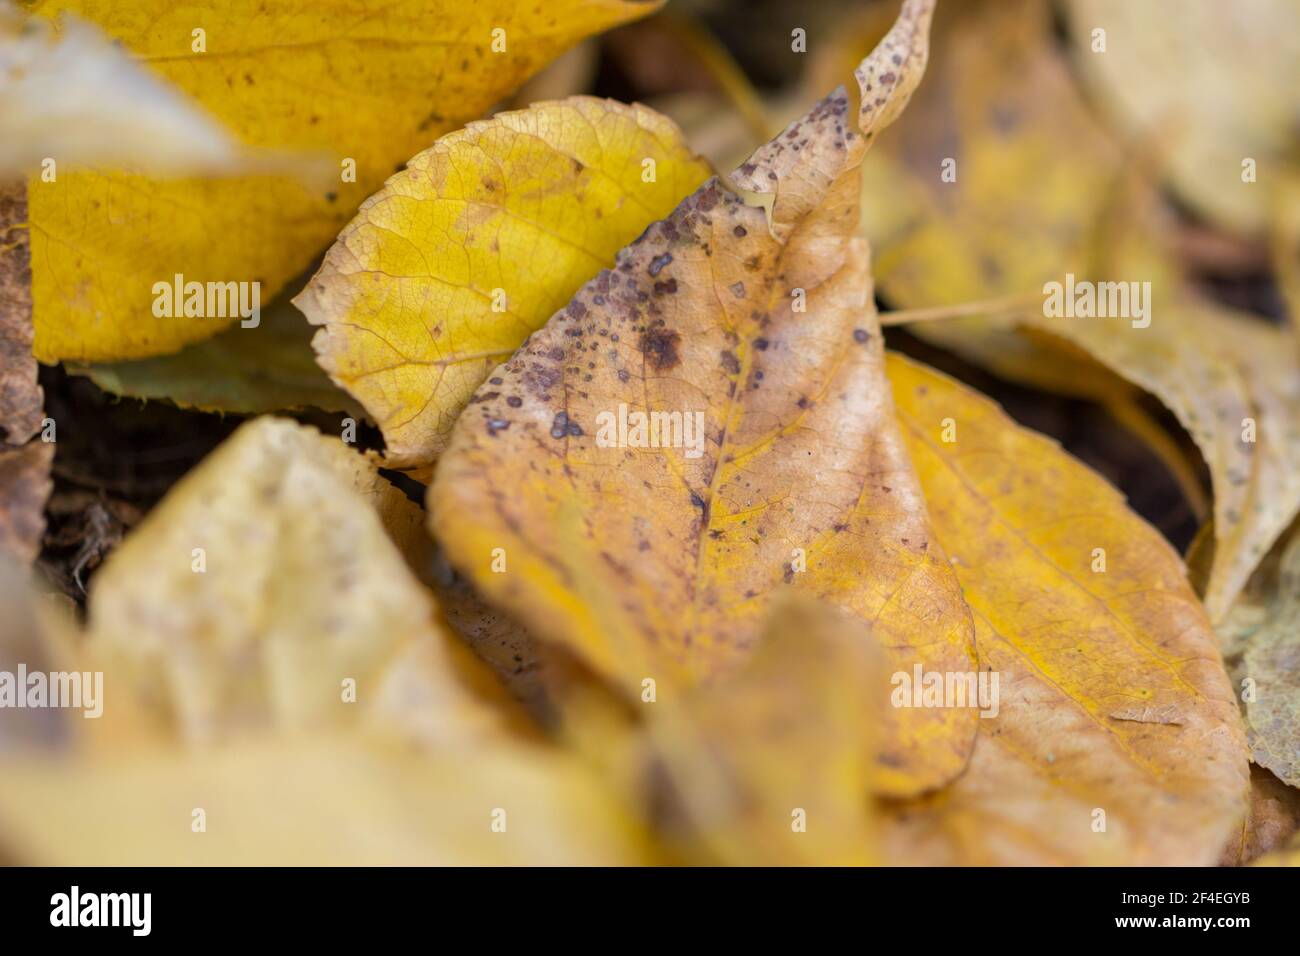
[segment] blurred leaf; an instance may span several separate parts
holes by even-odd
[[[5,0],[0,0],[0,179],[25,176],[51,158],[60,166],[95,165],[109,167],[129,165],[161,176],[239,171],[250,159],[225,129],[191,100],[141,66],[93,26],[73,17],[66,18],[58,35],[47,22],[27,18]]]
[[[652,862],[640,835],[596,781],[569,758],[536,748],[507,745],[428,756],[349,734],[291,740],[278,737],[200,751],[156,751],[119,761],[11,761],[4,766],[5,786],[0,789],[0,835],[21,862],[66,866],[297,865],[622,865]],[[191,831],[195,809],[204,810],[206,832]],[[493,819],[505,819],[506,832],[493,832]]]
[[[1230,866],[1244,865],[1263,855],[1281,847],[1300,829],[1300,790],[1287,786],[1268,771],[1252,764],[1251,771],[1251,797],[1249,814],[1239,833],[1225,849],[1219,865]]]
[[[0,807],[0,836],[23,862],[72,865],[118,864],[601,864],[646,862],[649,854],[637,825],[592,773],[573,757],[514,738],[461,681],[435,618],[435,604],[406,567],[389,537],[419,526],[418,511],[360,456],[296,423],[263,417],[245,425],[171,492],[95,578],[87,639],[76,669],[104,670],[103,720],[93,720],[79,747],[56,754],[22,753],[5,762]],[[207,830],[191,830],[194,810],[204,810]],[[347,680],[355,681],[355,703],[348,699]]]
[[[1148,143],[1157,153],[1172,186],[1203,216],[1236,231],[1263,233],[1276,217],[1291,188],[1300,183],[1300,151],[1296,144],[1296,119],[1300,112],[1300,6],[1290,0],[1236,0],[1232,3],[1188,3],[1177,0],[1066,0],[1074,50],[1074,58],[1109,119],[1132,141]],[[1255,164],[1254,181],[1243,181],[1243,163],[1248,159]],[[1096,30],[1104,30],[1104,52],[1096,52]]]
[[[1292,787],[1300,787],[1300,588],[1300,533],[1293,533],[1277,546],[1277,562],[1266,561],[1225,620],[1222,634],[1227,652],[1231,655],[1232,674],[1240,690],[1253,760]]]
[[[43,421],[43,394],[37,380],[37,366],[31,352],[33,334],[30,289],[30,255],[28,230],[24,228],[27,208],[23,184],[4,185],[0,180],[0,558],[7,555],[29,565],[39,553],[45,525],[43,510],[52,490],[51,469],[55,448],[53,443],[33,439]]]
[[[426,471],[445,444],[456,417],[492,369],[565,303],[581,282],[612,261],[615,253],[707,176],[707,166],[691,154],[670,122],[645,108],[584,96],[494,116],[447,136],[415,158],[368,201],[328,253],[319,272],[294,301],[321,330],[314,341],[323,368],[365,406],[384,431],[390,465]]]
[[[681,698],[665,695],[652,706],[647,721],[662,772],[679,808],[680,819],[669,818],[670,833],[688,857],[716,865],[859,865],[877,862],[869,803],[863,796],[871,790],[872,764],[888,688],[880,672],[882,656],[862,623],[814,600],[788,598],[776,604],[756,647],[739,671],[707,688],[696,688]]]
[[[1093,227],[1119,174],[1122,156],[1105,131],[1093,121],[1053,43],[1048,5],[1042,0],[987,1],[941,5],[937,22],[934,67],[917,93],[906,122],[864,162],[863,221],[874,248],[881,292],[894,308],[912,309],[1039,293],[1046,281],[1088,272]],[[916,326],[917,334],[960,351],[974,335],[960,336],[962,328],[980,328],[977,320],[958,320],[948,323]]]
[[[384,524],[419,527],[404,511],[415,508],[364,459],[339,441],[287,420],[259,418],[243,426],[171,491],[109,558],[94,580],[89,610],[87,647],[111,674],[186,740],[207,742],[267,726],[301,729],[334,727],[375,706],[387,688],[413,684],[407,695],[442,695],[444,712],[464,707],[447,675],[432,599],[406,567]],[[354,681],[357,708],[344,703],[344,680]]]
[[[905,310],[1038,292],[1037,301],[1007,315],[919,322],[908,329],[1012,380],[1095,400],[1122,413],[1126,388],[1111,371],[1160,398],[1191,435],[1211,470],[1217,543],[1205,599],[1213,620],[1220,619],[1258,561],[1300,508],[1300,364],[1284,333],[1194,296],[1167,254],[1169,227],[1140,173],[1124,169],[1121,154],[1089,114],[1052,42],[1047,6],[1038,0],[951,6],[941,25],[937,69],[919,93],[907,123],[865,167],[865,220],[878,249],[877,268],[884,296]],[[1069,273],[1082,283],[1122,282],[1128,309],[1124,317],[1046,317],[1047,282],[1065,283]],[[1147,283],[1142,318],[1128,295],[1130,282]],[[1188,486],[1184,467],[1159,443],[1157,449]],[[945,160],[952,160],[955,182],[941,178]]]
[[[329,411],[346,412],[358,419],[364,416],[359,406],[345,393],[337,388],[317,364],[311,345],[312,332],[303,315],[284,297],[263,312],[257,328],[233,327],[171,355],[86,366],[69,364],[69,371],[90,377],[99,387],[114,394],[145,399],[170,400],[182,408],[249,414],[300,409],[310,406]]]

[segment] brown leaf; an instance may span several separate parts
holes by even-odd
[[[45,525],[43,509],[52,489],[50,474],[54,453],[54,444],[30,441],[41,427],[43,395],[37,380],[37,364],[32,354],[33,331],[30,286],[30,235],[27,225],[26,187],[21,183],[0,187],[0,439],[0,552],[11,553],[29,564],[38,554]]]

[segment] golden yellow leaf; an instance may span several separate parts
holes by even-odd
[[[950,556],[975,620],[980,668],[998,675],[997,715],[982,719],[968,770],[939,794],[891,808],[884,838],[890,861],[938,864],[1211,864],[1243,822],[1248,790],[1246,753],[1239,715],[1207,617],[1185,580],[1181,561],[1160,535],[1132,513],[1115,490],[1048,440],[1015,426],[997,406],[937,372],[891,354],[888,369],[904,432],[929,505],[937,540]],[[956,425],[947,443],[940,423],[947,417]]]
[[[713,865],[858,865],[876,862],[869,800],[873,752],[889,690],[880,672],[881,656],[862,623],[816,601],[789,599],[777,604],[752,655],[739,671],[707,688],[695,688],[681,697],[665,693],[647,708],[648,733],[674,809],[668,813],[666,838],[688,858]]]
[[[1139,141],[1156,154],[1170,183],[1199,213],[1236,231],[1262,233],[1278,217],[1289,190],[1300,183],[1300,156],[1295,149],[1295,118],[1300,108],[1300,7],[1289,0],[1238,0],[1232,3],[1184,3],[1177,0],[1070,0],[1065,5],[1074,45],[1074,58],[1109,119],[1131,139]]]
[[[588,97],[575,97],[500,114],[448,135],[414,158],[365,204],[328,253],[319,272],[295,301],[312,323],[323,326],[313,341],[321,363],[334,380],[360,401],[382,428],[392,466],[426,470],[445,446],[454,421],[483,380],[621,248],[707,178],[709,167],[690,152],[673,124],[647,108]]]
[[[657,4],[630,0],[569,0],[548,4],[406,0],[385,8],[383,17],[335,0],[305,6],[283,0],[237,0],[217,6],[186,0],[144,0],[126,5],[109,0],[52,0],[33,4],[35,13],[51,19],[70,12],[95,22],[162,77],[203,106],[247,145],[267,149],[319,152],[337,172],[323,187],[281,175],[165,180],[124,172],[60,172],[56,183],[32,179],[32,206],[36,355],[42,360],[108,361],[166,353],[213,334],[231,323],[232,318],[155,315],[153,286],[181,274],[186,282],[258,282],[263,303],[303,270],[393,170],[444,132],[464,125],[580,38],[653,11]]]
[[[896,428],[871,296],[865,244],[852,236],[857,224],[857,166],[868,141],[899,112],[924,69],[929,3],[909,0],[892,32],[859,70],[863,113],[857,119],[842,87],[736,171],[737,188],[768,195],[770,214],[711,179],[618,256],[616,268],[599,273],[488,380],[457,424],[429,492],[432,525],[448,556],[485,597],[527,624],[538,638],[565,645],[620,688],[638,693],[645,678],[678,684],[713,679],[742,664],[782,583],[844,607],[871,624],[894,669],[970,670],[970,620],[951,570],[929,531],[922,497]],[[883,737],[877,786],[885,792],[911,793],[941,784],[962,769],[975,728],[971,711],[891,710]],[[635,435],[634,415],[662,415],[662,439]]]

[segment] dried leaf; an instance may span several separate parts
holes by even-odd
[[[33,439],[43,420],[43,394],[37,380],[37,366],[32,354],[32,310],[30,292],[30,266],[29,231],[26,227],[26,198],[23,184],[0,185],[0,556],[8,555],[30,565],[39,552],[45,527],[44,508],[52,489],[51,473],[55,444]]]
[[[462,683],[435,621],[435,608],[390,541],[420,528],[419,512],[360,456],[296,423],[262,417],[242,427],[158,506],[96,576],[83,667],[104,670],[104,713],[77,748],[54,755],[19,754],[4,763],[0,839],[21,861],[44,864],[285,864],[628,864],[652,859],[638,824],[587,767],[571,756],[515,738]],[[355,679],[355,704],[344,693],[347,678]],[[143,712],[153,725],[132,723]]]
[[[1184,578],[1181,561],[1164,540],[1128,509],[1116,491],[1049,441],[1014,425],[995,405],[950,379],[893,354],[888,367],[905,435],[930,507],[937,540],[950,555],[975,619],[980,668],[1000,675],[997,715],[982,719],[969,769],[940,795],[891,808],[885,835],[888,860],[911,863],[992,865],[1081,864],[1209,865],[1245,817],[1248,781],[1246,755],[1239,717],[1207,617]],[[952,419],[954,442],[943,441],[943,420]]]
[[[110,673],[183,739],[200,742],[223,739],[267,726],[314,730],[344,724],[397,688],[409,699],[440,698],[439,713],[470,709],[447,675],[432,599],[406,567],[385,526],[384,518],[400,535],[418,531],[419,519],[403,495],[377,475],[374,466],[336,440],[289,421],[262,417],[242,427],[194,471],[187,475],[110,557],[94,580],[89,608],[88,647]],[[348,705],[343,684],[350,680],[360,707]]]
[[[1291,841],[1287,847],[1272,852],[1254,861],[1251,865],[1263,867],[1293,867],[1300,866],[1300,837]]]
[[[257,328],[234,327],[171,355],[86,366],[69,365],[69,371],[89,376],[98,387],[114,394],[146,399],[169,400],[184,408],[250,414],[314,407],[329,411],[346,412],[359,420],[363,415],[359,406],[333,384],[317,364],[311,345],[311,329],[297,310],[283,297],[263,312]]]
[[[1115,374],[1161,398],[1195,440],[1213,477],[1216,547],[1205,599],[1213,621],[1220,620],[1257,562],[1300,509],[1300,361],[1283,333],[1192,295],[1168,254],[1170,224],[1161,219],[1149,186],[1130,172],[1105,130],[1091,117],[1053,43],[1047,6],[1035,0],[948,7],[937,70],[918,95],[909,123],[865,164],[864,207],[869,232],[880,251],[876,267],[885,298],[906,309],[1029,294],[1035,299],[1018,314],[919,323],[908,328],[1007,378],[1100,401],[1113,408],[1124,396]],[[1125,303],[1122,316],[1045,315],[1050,282],[1072,298],[1075,279],[1079,286],[1114,282],[1114,302]],[[945,162],[953,162],[951,182],[943,177]],[[1098,285],[1098,296],[1109,302],[1109,287]]]
[[[738,188],[771,194],[771,217],[712,179],[619,255],[616,268],[601,272],[492,376],[458,422],[429,494],[432,524],[450,559],[488,599],[527,623],[539,638],[565,645],[625,690],[639,689],[643,678],[689,683],[722,675],[742,664],[783,581],[869,620],[896,669],[970,670],[970,622],[947,561],[930,536],[922,499],[894,423],[862,240],[851,238],[857,222],[857,165],[869,139],[896,115],[923,71],[929,5],[912,0],[887,40],[860,68],[863,134],[852,132],[848,94],[838,89],[737,172]],[[877,785],[885,792],[910,793],[940,784],[962,769],[975,723],[969,711],[891,711]],[[680,434],[653,442],[614,435],[618,417],[676,414]]]
[[[652,862],[638,829],[582,767],[559,755],[534,748],[486,748],[430,757],[342,734],[291,741],[275,738],[197,752],[151,752],[128,760],[73,763],[13,761],[4,765],[5,787],[0,788],[0,840],[22,862],[50,865],[622,865]],[[193,832],[195,809],[204,811],[205,832]],[[506,832],[493,832],[493,820],[505,820]]]
[[[679,816],[670,819],[668,836],[686,857],[715,865],[852,865],[876,862],[869,802],[862,796],[871,789],[872,753],[888,688],[879,672],[882,656],[860,623],[814,601],[789,599],[777,604],[754,651],[740,670],[710,688],[697,688],[683,697],[659,697],[646,717],[664,782],[674,796]]]
[[[413,159],[366,203],[326,256],[321,269],[295,301],[313,324],[324,326],[314,341],[321,363],[335,381],[359,400],[383,429],[390,461],[394,467],[427,469],[446,444],[453,423],[478,385],[596,271],[611,264],[616,252],[708,176],[708,166],[690,153],[673,124],[648,109],[585,96],[495,115],[449,135]]]
[[[55,450],[54,444],[34,441],[17,448],[0,447],[0,553],[6,553],[30,564],[38,555],[45,526],[43,510],[53,487],[50,472]]]
[[[1074,57],[1109,119],[1130,138],[1150,144],[1165,165],[1168,181],[1201,215],[1241,232],[1263,232],[1277,215],[1287,189],[1300,182],[1300,155],[1295,152],[1294,120],[1300,108],[1300,8],[1287,0],[1238,0],[1232,4],[1182,3],[1177,0],[1070,0],[1065,4],[1075,48]],[[1247,181],[1244,164],[1250,159],[1256,173]],[[1097,52],[1097,30],[1103,30],[1104,51]]]
[[[26,194],[22,184],[5,186],[0,183],[0,438],[5,445],[16,446],[26,443],[41,428],[43,395],[37,380],[37,364],[32,355],[32,310],[30,292],[30,268],[29,233],[26,227]]]
[[[1225,849],[1219,865],[1230,866],[1244,865],[1283,846],[1300,828],[1300,790],[1289,787],[1268,771],[1252,764],[1251,771],[1251,798],[1248,816],[1240,831]]]
[[[1122,156],[1074,88],[1066,64],[1053,47],[1049,6],[1042,0],[987,0],[939,7],[934,65],[909,109],[907,121],[863,162],[863,221],[876,253],[875,271],[882,293],[894,308],[924,308],[1040,292],[1045,282],[1088,270],[1093,223],[1102,210],[1119,173]],[[917,332],[946,346],[979,348],[978,336],[949,332],[975,320],[916,325]]]
[[[1245,639],[1239,667],[1234,668],[1234,675],[1241,687],[1252,759],[1291,787],[1300,787],[1300,534],[1296,534],[1283,547],[1279,566],[1274,577],[1275,588],[1263,605],[1263,615]]]
[[[130,166],[164,176],[238,170],[245,160],[238,143],[219,124],[179,92],[137,63],[93,26],[72,16],[65,18],[58,33],[44,20],[25,18],[8,2],[0,2],[0,178],[24,176],[51,158],[60,166],[87,164],[109,167]]]
[[[544,5],[403,0],[377,16],[336,0],[304,6],[280,0],[238,0],[210,9],[152,0],[123,5],[112,0],[53,0],[32,6],[44,18],[71,12],[92,20],[254,148],[322,153],[340,174],[331,184],[308,188],[295,176],[259,175],[225,179],[160,180],[134,174],[60,170],[56,183],[33,182],[32,203],[36,355],[41,360],[115,361],[173,352],[231,325],[233,318],[155,316],[153,286],[181,274],[186,282],[260,282],[260,301],[269,302],[290,279],[302,272],[392,170],[444,132],[461,127],[580,38],[655,10],[656,3],[627,0],[572,0]]]

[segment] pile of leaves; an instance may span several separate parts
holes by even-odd
[[[1295,147],[1298,14],[1290,3],[1090,0],[777,5],[734,48],[774,70],[762,92],[705,24],[728,12],[628,0],[401,2],[366,15],[354,5],[241,0],[203,11],[161,0],[38,0],[0,9],[0,585],[0,672],[103,674],[102,712],[0,702],[0,855],[21,863],[1136,864],[1296,863],[1300,805],[1300,156]],[[1194,533],[1185,557],[1103,476],[934,363],[1045,407],[1103,409],[1088,421],[1139,449],[1134,486],[1160,484]],[[1044,308],[1050,285],[1135,284],[1125,314]],[[594,82],[654,89],[684,76],[703,79],[652,107],[578,94]],[[213,286],[248,291],[266,307],[212,312]],[[772,51],[787,47],[800,69],[781,76]]]

